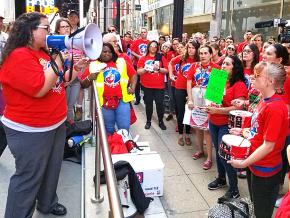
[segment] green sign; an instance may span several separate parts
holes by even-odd
[[[221,104],[222,102],[223,97],[226,84],[228,76],[228,72],[223,70],[220,70],[213,68],[210,74],[208,85],[206,89],[205,95],[205,99],[209,100],[217,104]]]

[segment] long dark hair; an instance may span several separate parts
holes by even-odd
[[[282,58],[281,64],[284,65],[288,65],[289,61],[289,55],[287,49],[285,47],[278,43],[274,44],[273,44],[268,47],[273,46],[275,48],[275,52],[276,58]]]
[[[189,44],[190,44],[194,47],[196,51],[194,56],[194,60],[197,62],[199,59],[198,51],[200,44],[198,42],[194,41],[189,41],[186,45],[186,51],[185,55],[182,55],[181,60],[184,61],[189,57],[188,50]]]
[[[236,82],[241,81],[245,83],[246,85],[246,80],[244,74],[244,70],[242,61],[241,61],[237,55],[230,55],[226,57],[231,58],[233,66],[231,78],[229,79],[230,87],[234,85]]]
[[[146,57],[149,53],[149,47],[150,47],[152,43],[156,43],[157,47],[156,55],[158,53],[159,43],[155,40],[153,40],[149,42],[147,46]]]
[[[254,55],[253,58],[253,60],[250,67],[250,68],[252,72],[256,64],[260,63],[259,62],[260,53],[258,47],[254,44],[252,43],[247,45],[244,48],[247,46],[250,48]],[[243,61],[243,65],[245,66],[245,61]],[[242,53],[242,60],[243,58],[243,51]]]
[[[116,52],[115,51],[114,47],[109,43],[103,43],[103,49],[105,46],[109,48],[112,54],[112,60],[115,64],[118,58],[118,56]],[[101,58],[101,56],[97,59],[102,62],[103,62]]]
[[[2,56],[2,64],[10,53],[17,48],[24,47],[32,44],[33,40],[33,38],[32,31],[37,29],[37,27],[40,23],[41,18],[47,18],[46,16],[38,12],[34,12],[30,13],[26,13],[17,18],[10,33],[9,37],[3,51]]]

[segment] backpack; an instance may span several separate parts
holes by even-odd
[[[72,124],[71,124],[68,122],[65,123],[67,129],[66,130],[66,140],[64,149],[64,153],[63,160],[64,160],[76,163],[81,164],[82,150],[82,145],[78,144],[71,146],[68,145],[68,140],[72,137],[74,136],[85,135],[89,134],[92,130],[92,124],[91,120],[87,120],[83,121],[79,121]]]
[[[153,198],[147,197],[146,198],[142,188],[137,176],[134,170],[130,164],[126,161],[119,161],[115,163],[114,164],[114,168],[117,181],[122,180],[127,176],[128,176],[129,185],[131,198],[138,212],[138,213],[143,214],[147,208],[148,208],[151,201],[153,201]],[[101,185],[106,183],[105,172],[101,170],[100,175],[100,181]],[[95,183],[95,175],[93,179]],[[123,205],[123,207],[126,206],[127,205]]]
[[[254,211],[252,202],[247,198],[243,198],[245,199],[233,199],[227,200],[225,199],[221,201],[210,209],[208,215],[209,218],[250,218],[254,217]]]

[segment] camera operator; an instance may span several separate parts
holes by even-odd
[[[62,205],[58,203],[58,198],[56,192],[63,155],[65,140],[66,129],[64,123],[66,119],[67,111],[64,83],[67,79],[68,75],[62,72],[63,64],[59,55],[53,61],[46,50],[46,37],[49,33],[50,28],[48,20],[46,16],[37,12],[23,14],[16,20],[4,49],[2,67],[0,75],[0,80],[3,86],[3,91],[6,102],[6,105],[2,119],[7,138],[9,148],[15,159],[16,167],[16,171],[10,180],[5,214],[5,218],[21,218],[32,217],[37,199],[37,210],[45,214],[66,215],[66,208]],[[75,78],[77,72],[88,65],[87,59],[82,59],[74,65],[73,75],[72,78]]]

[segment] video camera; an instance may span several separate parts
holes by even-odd
[[[255,23],[255,28],[275,27],[279,27],[281,28],[281,32],[278,36],[278,42],[281,43],[290,43],[290,26],[287,26],[288,23],[287,20],[279,18],[278,19],[274,19],[272,20],[259,22]]]

